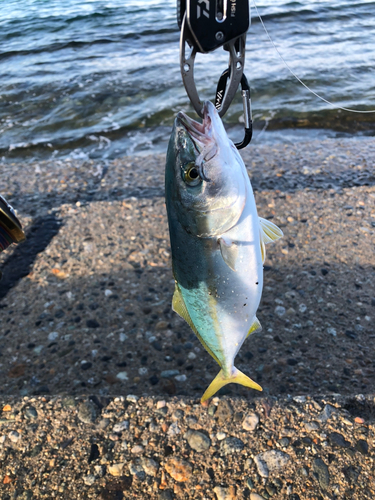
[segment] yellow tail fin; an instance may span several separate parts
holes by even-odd
[[[230,383],[235,383],[251,388],[262,391],[262,387],[252,380],[238,369],[234,368],[231,375],[226,378],[222,369],[211,383],[201,398],[201,403],[208,399],[212,397],[217,391],[226,385]]]

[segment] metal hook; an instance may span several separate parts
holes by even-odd
[[[193,38],[188,26],[185,13],[182,23],[181,29],[180,46],[180,66],[182,78],[188,96],[197,114],[202,118],[203,116],[203,102],[200,100],[194,79],[194,65],[196,54],[199,51],[194,43]],[[229,86],[225,85],[224,92],[220,101],[220,105],[217,109],[221,118],[225,114],[235,95],[242,78],[245,59],[245,49],[246,35],[243,35],[225,44],[224,48],[229,51],[229,67],[230,73],[228,74],[229,82]],[[186,41],[192,49],[190,55],[187,57],[185,52],[186,46]]]
[[[245,147],[250,143],[252,136],[252,121],[251,102],[250,87],[246,78],[245,74],[242,74],[241,81],[241,91],[243,103],[244,116],[245,128],[245,134],[244,139],[239,143],[234,144],[238,148],[236,149],[241,149]],[[231,68],[227,68],[222,74],[219,80],[216,93],[215,106],[217,109],[221,107],[221,103],[222,99],[225,94],[228,78],[230,78]]]

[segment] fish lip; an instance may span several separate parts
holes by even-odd
[[[212,119],[211,119],[209,107],[211,103],[205,101],[203,108],[203,119],[202,124],[191,118],[185,113],[181,111],[177,114],[177,118],[188,133],[191,137],[194,143],[199,143],[196,145],[202,146],[206,145],[213,140],[212,133]]]

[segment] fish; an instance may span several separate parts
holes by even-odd
[[[165,196],[170,238],[173,276],[176,283],[172,301],[172,309],[186,321],[207,351],[220,366],[220,370],[201,398],[202,402],[210,398],[221,388],[231,382],[261,391],[261,386],[234,366],[234,360],[246,338],[251,334],[262,329],[256,314],[261,299],[263,283],[263,264],[266,256],[265,245],[282,237],[283,233],[275,224],[258,216],[252,187],[244,163],[235,146],[228,136],[214,105],[208,100],[203,107],[203,120],[200,124],[181,111],[177,114],[168,146],[165,173]]]

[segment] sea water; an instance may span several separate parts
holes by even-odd
[[[181,108],[195,116],[182,83],[179,67],[179,32],[176,20],[175,0],[10,0],[0,5],[0,157],[8,160],[58,157],[93,158],[111,158],[127,154],[147,154],[165,151],[174,117]],[[245,72],[251,85],[254,125],[253,142],[291,141],[343,136],[375,135],[375,114],[353,114],[337,109],[342,106],[364,110],[375,108],[375,1],[321,0],[310,1],[256,0],[259,11],[270,34],[282,55],[294,72],[310,87],[335,105],[330,106],[307,91],[290,73],[271,44],[253,8],[252,21],[247,38]],[[198,54],[196,61],[196,83],[201,99],[214,99],[218,78],[228,64],[228,53],[221,49],[207,55]],[[239,94],[223,119],[233,140],[242,139],[242,105]]]

